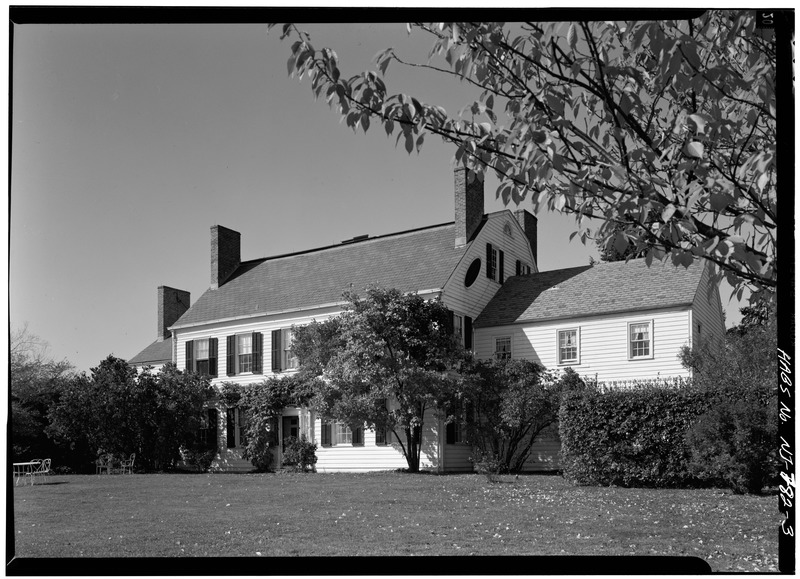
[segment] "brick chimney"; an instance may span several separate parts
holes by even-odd
[[[536,217],[525,209],[515,210],[514,215],[517,221],[523,230],[525,235],[531,246],[533,257],[538,269],[537,242],[537,237],[538,221]]]
[[[470,182],[469,170],[461,165],[454,170],[455,196],[455,248],[462,247],[468,243],[482,221],[484,213],[484,183],[476,174],[472,174],[472,182]]]
[[[170,337],[171,333],[167,328],[172,325],[188,310],[190,303],[190,292],[173,288],[166,286],[159,286],[157,291],[158,297],[158,336],[157,341],[161,342]]]
[[[211,226],[211,289],[218,289],[230,276],[239,266],[241,262],[240,241],[240,233],[219,225]]]

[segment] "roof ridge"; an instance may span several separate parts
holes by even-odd
[[[253,260],[244,261],[239,265],[251,264],[257,262],[262,262],[291,257],[340,248],[355,246],[362,246],[367,243],[392,237],[396,237],[433,229],[446,227],[454,224],[454,221],[433,225],[427,226],[371,237],[348,243],[341,243],[298,251],[252,259]]]

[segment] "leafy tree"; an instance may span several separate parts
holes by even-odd
[[[137,453],[137,465],[149,470],[158,470],[170,467],[179,456],[179,447],[191,444],[198,428],[203,405],[211,393],[208,379],[197,374],[180,372],[174,364],[168,364],[156,375],[147,370],[139,374],[122,359],[109,356],[96,367],[91,369],[91,375],[82,374],[65,383],[60,393],[58,404],[51,409],[48,431],[58,439],[72,443],[84,444],[96,452],[110,452],[119,456]]]
[[[574,215],[579,226],[574,233],[584,242],[595,223],[597,239],[623,253],[631,242],[650,261],[668,259],[685,266],[700,258],[712,261],[741,297],[746,285],[772,299],[777,281],[776,248],[776,155],[775,45],[755,31],[754,10],[684,11],[678,19],[633,22],[477,23],[410,23],[407,28],[431,39],[429,63],[407,63],[390,47],[375,57],[376,69],[349,77],[343,74],[335,50],[314,48],[309,35],[292,24],[283,24],[281,38],[292,37],[289,75],[309,78],[315,96],[324,98],[354,132],[379,124],[410,152],[420,149],[427,135],[436,135],[455,147],[455,158],[480,176],[491,171],[501,180],[496,193],[507,203],[530,199],[534,210],[543,207]],[[389,63],[407,64],[459,79],[479,92],[478,100],[467,104],[457,116],[408,94],[391,94],[384,81]]]
[[[9,345],[11,418],[12,423],[11,450],[13,460],[51,457],[54,465],[63,466],[67,453],[46,436],[45,431],[48,421],[47,417],[50,407],[57,402],[60,385],[70,377],[74,367],[66,360],[56,361],[49,354],[47,342],[32,334],[26,326],[11,332]]]
[[[312,404],[323,416],[344,422],[353,427],[365,426],[392,431],[411,472],[419,472],[423,429],[427,410],[441,412],[460,386],[460,378],[452,371],[463,358],[463,350],[448,330],[450,313],[439,300],[428,301],[415,294],[404,294],[396,289],[368,288],[364,299],[352,293],[344,294],[348,301],[343,314],[330,320],[295,329],[294,350],[298,356],[302,371],[324,375],[317,383]],[[385,403],[391,400],[391,410]]]
[[[741,310],[745,316],[741,325],[726,334],[723,350],[709,348],[703,343],[691,350],[684,348],[681,352],[682,363],[693,370],[695,385],[714,394],[712,407],[697,420],[686,437],[692,453],[691,468],[697,476],[716,483],[728,485],[736,492],[757,493],[777,476],[779,465],[777,454],[778,444],[778,400],[775,379],[778,374],[777,347],[777,324],[774,305],[761,303]]]
[[[575,390],[586,388],[579,376],[569,367],[561,378],[533,361],[515,359],[506,361],[477,362],[471,371],[476,378],[468,382],[473,387],[466,396],[468,400],[472,419],[467,421],[467,438],[476,450],[475,460],[479,462],[489,460],[494,462],[497,472],[521,472],[525,462],[529,459],[533,445],[539,436],[557,422],[561,396],[565,389]]]
[[[625,248],[620,251],[614,243],[613,237],[608,240],[599,239],[595,242],[600,255],[600,262],[612,262],[625,261],[631,258],[646,257],[646,250],[641,249],[637,250],[636,244],[633,240],[628,239]],[[618,224],[614,227],[616,231],[624,234],[624,226]]]

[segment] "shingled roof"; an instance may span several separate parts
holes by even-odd
[[[139,353],[132,358],[128,360],[128,364],[137,366],[156,365],[170,362],[172,358],[172,341],[169,339],[159,341],[155,341]]]
[[[704,267],[696,262],[687,268],[674,266],[669,263],[655,262],[648,268],[643,258],[626,262],[614,262],[542,272],[509,278],[474,322],[474,327],[483,327],[634,311],[656,309],[692,304]]]
[[[342,292],[351,289],[359,291],[372,284],[408,291],[441,289],[468,247],[454,248],[454,223],[448,223],[304,252],[244,262],[219,289],[206,291],[172,327],[180,328],[220,320],[243,318],[342,302]]]

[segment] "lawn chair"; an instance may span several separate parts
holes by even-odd
[[[111,470],[113,459],[113,455],[109,454],[99,455],[95,462],[96,466],[96,474],[103,474],[104,472],[107,474],[111,474]]]
[[[34,470],[25,473],[25,476],[31,476],[31,485],[35,484],[36,476],[43,476],[51,474],[50,467],[51,463],[51,459],[48,458],[43,460]]]
[[[134,465],[135,457],[135,453],[132,453],[128,459],[121,459],[120,464],[119,472],[122,474],[132,474],[132,470]]]

